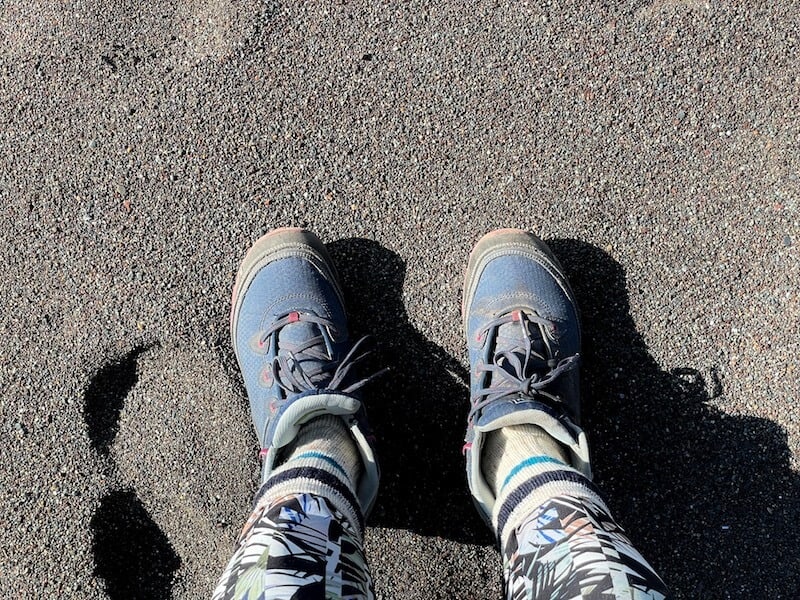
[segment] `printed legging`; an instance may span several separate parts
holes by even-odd
[[[374,598],[373,586],[358,533],[351,524],[322,497],[300,493],[256,508],[240,536],[237,548],[214,593],[213,600],[285,600],[358,600]],[[515,530],[503,551],[504,574],[507,600],[561,600],[595,598],[601,599],[660,600],[668,597],[665,585],[639,553],[634,549],[625,534],[603,507],[568,497],[555,497],[539,507]]]

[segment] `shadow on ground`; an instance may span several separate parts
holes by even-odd
[[[493,537],[477,515],[468,492],[461,452],[468,408],[467,372],[460,363],[422,335],[409,321],[402,299],[405,265],[398,255],[367,239],[345,239],[328,245],[344,289],[351,333],[356,338],[369,334],[376,338],[378,366],[389,366],[391,370],[370,384],[365,392],[370,420],[378,439],[382,475],[380,497],[369,522],[378,526],[411,530],[424,535],[439,536],[470,543],[491,544]]]
[[[124,356],[106,363],[93,375],[84,393],[84,419],[87,426],[87,430],[93,449],[104,456],[108,456],[111,446],[119,428],[119,417],[126,397],[138,381],[136,369],[138,357],[152,346],[138,346]]]
[[[549,243],[564,265],[580,303],[584,332],[584,415],[593,448],[596,477],[619,521],[680,597],[707,598],[793,597],[800,586],[797,551],[800,516],[798,476],[791,470],[786,431],[767,419],[726,415],[718,406],[724,406],[724,390],[713,369],[710,383],[692,368],[664,372],[651,356],[630,315],[624,269],[603,251],[580,241],[561,239]],[[393,369],[366,390],[371,421],[378,436],[383,474],[381,494],[371,523],[465,542],[490,544],[492,539],[476,515],[466,488],[461,448],[467,408],[466,372],[461,364],[421,335],[409,321],[401,297],[406,266],[394,253],[367,239],[346,239],[328,245],[344,286],[353,335],[373,334],[377,339],[379,361]],[[675,344],[681,343],[680,331],[675,334]]]
[[[120,415],[129,394],[138,382],[138,357],[154,345],[138,346],[122,357],[110,360],[93,375],[84,391],[84,417],[92,446],[105,460],[102,467],[108,471],[111,488],[102,499],[90,523],[93,539],[92,548],[96,575],[104,581],[106,593],[111,600],[133,599],[154,600],[170,597],[174,576],[180,565],[180,560],[166,536],[151,517],[133,489],[121,487],[116,479],[116,466],[113,462],[111,448],[118,432]]]
[[[690,368],[664,372],[651,356],[630,315],[625,275],[622,266],[596,247],[575,240],[561,239],[549,242],[567,272],[581,307],[584,339],[584,416],[593,451],[596,478],[618,520],[629,532],[642,553],[651,560],[680,598],[795,598],[800,586],[800,511],[798,475],[791,470],[787,435],[782,427],[766,419],[724,413],[724,383],[716,379],[714,365],[707,365],[710,382]],[[673,344],[683,343],[680,330],[675,332]]]
[[[104,580],[106,592],[112,600],[123,599],[160,600],[170,597],[174,574],[180,566],[180,561],[167,538],[150,516],[132,489],[119,489],[111,492],[104,497],[91,522],[93,537],[93,551],[95,562],[95,573]]]

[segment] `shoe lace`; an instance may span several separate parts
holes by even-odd
[[[479,340],[485,340],[493,333],[495,337],[495,347],[505,348],[495,353],[490,364],[480,363],[476,368],[477,373],[491,373],[490,384],[486,387],[477,391],[472,397],[472,408],[468,417],[470,422],[488,405],[496,401],[511,398],[532,398],[539,397],[554,402],[560,402],[560,398],[546,389],[562,374],[576,367],[579,363],[580,355],[576,354],[559,359],[553,352],[546,335],[542,334],[543,328],[554,329],[554,323],[537,315],[515,310],[491,321],[478,333]],[[512,338],[499,335],[500,326],[518,321],[522,336]]]
[[[260,345],[264,346],[272,335],[276,335],[286,326],[300,321],[317,325],[319,334],[298,343],[287,341],[281,341],[281,351],[272,359],[271,370],[274,378],[281,389],[288,393],[293,394],[320,389],[350,393],[356,391],[390,369],[386,368],[345,385],[345,379],[351,372],[353,367],[374,352],[362,348],[369,336],[361,337],[341,359],[334,358],[329,351],[326,342],[338,332],[332,320],[309,313],[291,312],[274,321],[262,334],[259,340]]]

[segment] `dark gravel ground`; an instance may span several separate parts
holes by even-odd
[[[585,323],[586,412],[597,476],[615,514],[680,598],[796,598],[800,585],[800,412],[798,408],[800,193],[800,3],[705,1],[538,2],[266,4],[252,0],[116,1],[0,0],[0,418],[4,467],[0,476],[0,596],[132,599],[208,597],[248,511],[257,476],[255,441],[228,337],[229,292],[238,263],[252,240],[277,225],[306,225],[328,242],[347,289],[355,332],[376,334],[380,361],[394,368],[369,391],[372,420],[381,438],[385,479],[366,547],[381,598],[500,598],[500,561],[465,492],[460,449],[466,413],[465,356],[459,317],[462,275],[468,251],[481,234],[499,225],[527,228],[550,240],[573,280]]]

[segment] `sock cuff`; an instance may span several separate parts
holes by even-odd
[[[543,504],[550,498],[557,496],[563,496],[587,498],[601,506],[606,507],[599,490],[591,481],[579,472],[568,468],[545,471],[528,478],[498,499],[493,517],[496,534],[502,546],[507,540],[509,532],[519,525],[532,511]]]
[[[307,466],[285,468],[274,474],[263,484],[255,503],[262,505],[270,505],[276,500],[292,495],[305,493],[320,496],[326,499],[339,511],[343,514],[355,529],[359,539],[362,537],[365,525],[361,507],[359,502],[350,486],[328,470]]]

